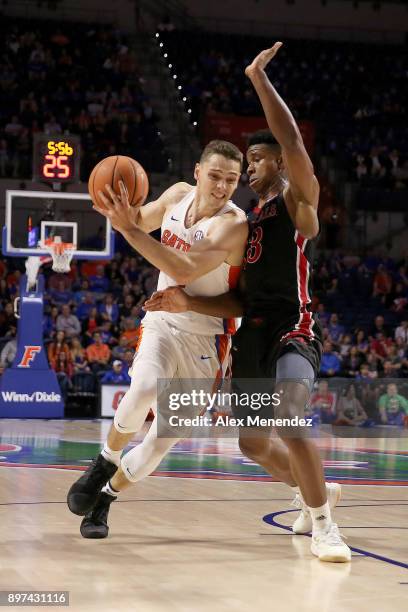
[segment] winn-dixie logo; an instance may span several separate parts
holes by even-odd
[[[27,345],[26,344],[24,353],[22,358],[20,362],[17,367],[22,368],[29,368],[32,362],[37,354],[40,353],[42,347],[38,345]]]
[[[61,402],[61,395],[54,392],[49,393],[40,391],[36,391],[31,394],[23,393],[18,393],[14,391],[2,391],[1,394],[4,402],[20,402],[24,403],[37,402]]]

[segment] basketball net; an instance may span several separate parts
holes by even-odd
[[[74,253],[77,247],[73,243],[63,242],[60,236],[54,236],[53,238],[49,238],[44,241],[44,243],[40,243],[41,248],[45,249],[51,255],[53,262],[52,269],[58,273],[66,273],[70,271],[70,264]]]
[[[70,271],[70,264],[76,248],[76,244],[63,242],[60,236],[55,236],[39,243],[39,247],[47,251],[50,255],[34,256],[29,256],[25,262],[28,289],[32,289],[36,284],[39,269],[43,263],[47,263],[52,259],[53,263],[52,268],[56,273],[66,273]]]

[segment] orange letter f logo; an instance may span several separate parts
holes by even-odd
[[[41,350],[41,346],[27,346],[26,344],[24,353],[21,361],[18,365],[17,367],[28,368],[29,368],[31,363],[35,357]]]

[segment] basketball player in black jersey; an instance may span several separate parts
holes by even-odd
[[[260,99],[270,130],[255,134],[250,138],[247,153],[249,184],[259,197],[258,205],[248,215],[250,229],[244,268],[241,275],[239,292],[211,298],[188,297],[180,288],[171,288],[153,295],[146,305],[146,310],[191,310],[214,316],[243,316],[242,324],[234,339],[232,355],[233,378],[276,378],[282,401],[274,416],[302,416],[309,399],[314,380],[319,370],[321,351],[321,329],[310,308],[311,300],[310,276],[313,257],[313,240],[319,232],[318,209],[319,186],[294,117],[267,77],[265,68],[283,44],[278,42],[272,48],[262,51],[245,70]],[[323,561],[350,561],[350,549],[343,543],[336,524],[332,522],[330,507],[335,505],[339,497],[339,485],[325,485],[322,464],[317,447],[310,438],[290,435],[285,430],[277,431],[284,444],[280,444],[266,436],[252,437],[241,430],[239,443],[243,453],[298,490],[302,513],[292,528],[297,534],[312,530],[312,552]]]

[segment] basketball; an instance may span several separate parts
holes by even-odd
[[[143,167],[135,160],[126,156],[119,155],[108,157],[99,162],[91,172],[88,183],[88,190],[93,202],[99,204],[98,192],[101,191],[105,192],[105,185],[110,184],[115,193],[120,194],[119,180],[123,181],[127,190],[130,205],[134,206],[143,204],[148,194],[149,188],[149,183],[147,175]]]

